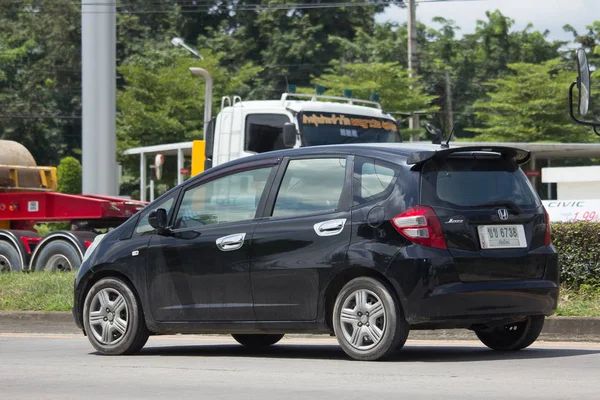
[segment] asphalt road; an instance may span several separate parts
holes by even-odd
[[[349,360],[337,345],[334,338],[287,338],[272,348],[259,352],[248,351],[227,337],[183,336],[156,337],[151,339],[139,355],[118,357],[97,356],[87,339],[80,335],[44,335],[0,333],[0,399],[188,399],[378,399],[458,398],[465,399],[517,398],[600,399],[600,344],[541,342],[522,352],[501,354],[488,350],[477,342],[410,341],[396,359],[386,362],[358,362]]]

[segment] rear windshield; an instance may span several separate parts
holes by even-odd
[[[422,174],[421,203],[425,205],[447,207],[469,207],[486,205],[490,203],[510,201],[515,203],[521,208],[535,208],[539,206],[539,200],[528,179],[514,162],[500,158],[488,159],[477,159],[471,158],[447,158],[443,160],[430,161],[424,166]]]

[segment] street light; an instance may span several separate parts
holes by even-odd
[[[203,58],[197,51],[185,44],[184,40],[182,38],[176,37],[171,40],[171,44],[175,46],[176,47],[182,47],[199,59],[203,59]]]
[[[208,71],[202,68],[198,68],[192,67],[189,71],[195,76],[200,76],[204,78],[206,82],[205,87],[205,99],[204,112],[203,131],[206,136],[206,134],[208,125],[212,115],[211,111],[212,103],[212,98],[213,82],[212,77]],[[182,47],[199,59],[203,60],[203,57],[196,51],[190,47],[186,45],[184,41],[180,37],[176,37],[171,40],[171,44],[177,47]]]

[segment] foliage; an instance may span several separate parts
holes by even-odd
[[[600,317],[600,286],[596,285],[591,285],[583,284],[577,289],[573,289],[565,285],[561,286],[559,302],[556,314],[560,316],[575,316]]]
[[[51,273],[49,272],[37,272],[33,273],[6,273],[0,274],[0,310],[56,311],[69,311],[73,304],[73,284],[76,273],[72,272]]]
[[[334,63],[332,67],[324,74],[313,79],[313,84],[325,87],[328,95],[342,96],[345,89],[352,89],[352,96],[357,98],[368,99],[375,93],[379,95],[384,110],[395,112],[404,112],[412,110],[433,110],[437,108],[430,105],[434,97],[426,93],[418,77],[409,77],[408,71],[397,63],[360,63],[350,64]]]
[[[34,228],[37,232],[39,236],[44,237],[50,233],[54,231],[61,230],[70,230],[72,225],[68,222],[53,222],[51,223],[40,223],[35,225]]]
[[[490,81],[485,85],[490,88],[488,98],[474,103],[475,114],[485,127],[471,129],[481,134],[474,140],[505,141],[513,141],[517,142],[538,141],[579,142],[593,139],[586,128],[574,124],[569,117],[566,90],[573,79],[573,73],[563,69],[561,60],[557,59],[538,64],[519,63],[507,65],[513,73]]]
[[[0,138],[18,141],[27,147],[40,165],[56,165],[61,157],[76,154],[81,145],[80,133],[81,125],[79,117],[81,113],[80,80],[80,43],[81,39],[79,5],[72,2],[44,2],[32,0],[22,0],[20,7],[38,12],[22,12],[15,2],[0,2],[0,97]]]
[[[588,222],[577,222],[575,223],[552,223],[552,237],[553,243],[559,254],[559,260],[561,271],[561,282],[576,288],[583,284],[600,286],[600,223]]]
[[[71,194],[81,194],[82,190],[82,167],[79,161],[73,157],[69,156],[62,159],[61,160],[57,168],[58,190],[60,193]]]

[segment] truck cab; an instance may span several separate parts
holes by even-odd
[[[362,143],[402,142],[396,120],[390,115],[382,110],[378,102],[351,98],[304,94],[284,93],[280,100],[254,101],[242,101],[239,96],[222,98],[221,110],[208,126],[205,138],[206,145],[205,155],[206,159],[204,170],[232,160],[255,154],[287,148],[337,144]]]

